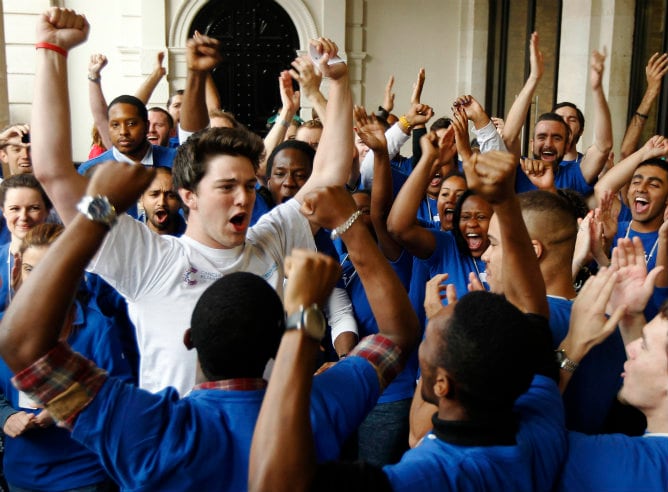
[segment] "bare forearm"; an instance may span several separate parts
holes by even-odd
[[[328,102],[322,93],[318,90],[313,93],[304,94],[311,102],[320,119],[324,126],[326,122],[326,110]]]
[[[518,140],[520,133],[525,121],[531,102],[533,95],[538,84],[539,80],[533,77],[529,77],[518,96],[513,103],[506,117],[503,132],[503,138],[507,148],[511,148],[514,142]]]
[[[609,108],[604,94],[602,88],[600,88],[594,92],[595,111],[594,144],[587,150],[587,154],[583,159],[581,165],[581,169],[583,176],[588,183],[594,183],[606,162],[613,145],[613,141],[611,119]]]
[[[149,101],[152,94],[159,83],[163,76],[163,72],[155,70],[150,74],[149,74],[136,91],[135,96],[139,99],[146,105]]]
[[[304,194],[316,187],[325,186],[344,186],[350,173],[353,154],[352,101],[352,97],[349,85],[349,79],[346,74],[339,79],[331,81],[330,87],[329,100],[326,111],[326,119],[327,123],[324,127],[314,162],[312,175],[295,197],[298,201],[302,202]]]
[[[622,159],[627,157],[638,149],[641,136],[646,124],[649,113],[658,95],[657,91],[648,88],[628,125],[620,147],[620,154]]]
[[[205,87],[205,99],[207,111],[207,115],[209,110],[216,110],[221,108],[221,103],[220,96],[216,87],[215,82],[211,73],[208,73],[207,75]]]
[[[101,244],[107,231],[106,227],[89,220],[82,215],[78,215],[65,230],[54,246],[48,249],[47,253],[17,294],[5,314],[0,333],[0,354],[12,371],[16,373],[27,367],[50,350],[57,343],[72,301],[86,266]],[[39,297],[43,299],[38,304],[33,301]],[[43,297],[43,292],[48,292],[49,296]]]
[[[313,363],[318,347],[317,343],[296,330],[284,334],[272,372],[272,378],[267,390],[254,432],[249,463],[249,491],[303,491],[308,490],[315,468],[315,452],[309,414],[309,397],[312,383]],[[295,364],[296,360],[307,362]]]
[[[76,212],[76,204],[84,192],[86,180],[77,174],[73,166],[71,147],[70,110],[67,82],[67,66],[65,58],[51,50],[39,49],[36,54],[36,66],[35,89],[31,119],[32,147],[32,157],[35,175],[42,185],[53,202],[63,222],[67,225]]]
[[[183,98],[180,122],[181,129],[191,132],[198,131],[208,126],[209,121],[205,97],[205,85],[208,72],[191,71],[188,72]]]
[[[547,318],[549,314],[544,280],[525,224],[522,218],[519,202],[515,196],[493,207],[499,223],[501,234],[501,242],[504,248],[504,259],[502,263],[502,277],[504,281],[504,292],[508,300],[524,312],[542,315]]]
[[[258,169],[258,174],[264,180],[266,173],[267,159],[276,146],[283,142],[289,125],[294,116],[294,112],[289,111],[283,108],[280,113],[274,124],[264,139],[265,149],[265,155]]]
[[[608,191],[614,194],[618,192],[625,184],[631,180],[634,171],[639,163],[645,160],[645,151],[641,148],[617,164],[604,174],[595,186],[596,196],[602,196],[604,192]]]
[[[378,240],[379,246],[385,257],[393,261],[397,259],[401,253],[401,247],[392,239],[387,230],[387,217],[391,208],[392,196],[392,179],[390,171],[390,161],[388,152],[376,151],[374,154],[374,183],[371,194],[371,218]]]
[[[101,79],[95,82],[89,80],[89,102],[94,122],[104,145],[107,149],[111,148],[112,144],[109,133],[108,124],[107,107],[107,103],[101,87]]]
[[[361,280],[380,333],[389,338],[399,345],[404,353],[409,353],[414,347],[417,340],[419,329],[419,324],[404,287],[386,259],[379,250],[371,235],[361,223],[357,222],[342,236],[352,262]]]
[[[407,229],[413,226],[417,226],[416,219],[422,197],[424,197],[429,182],[430,166],[429,157],[423,157],[415,168],[411,173],[397,195],[390,211],[388,219],[388,227],[393,234],[400,234]]]

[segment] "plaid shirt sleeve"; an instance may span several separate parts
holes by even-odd
[[[406,361],[399,346],[386,337],[380,334],[374,334],[366,337],[359,342],[348,355],[361,357],[366,359],[375,367],[380,383],[381,391],[385,389],[403,369]]]
[[[75,352],[65,342],[59,342],[53,349],[12,378],[12,382],[17,389],[26,393],[35,401],[43,404],[60,426],[71,429],[77,416],[93,399],[107,378],[107,373],[98,367],[91,361]]]

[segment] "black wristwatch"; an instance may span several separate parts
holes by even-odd
[[[322,312],[315,303],[305,308],[302,305],[298,311],[287,317],[286,322],[286,331],[291,330],[302,330],[307,336],[320,343],[324,337],[326,330],[326,321]]]

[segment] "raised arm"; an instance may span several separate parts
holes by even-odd
[[[325,186],[344,186],[350,173],[353,153],[352,100],[347,65],[342,62],[328,64],[330,60],[337,56],[338,48],[331,40],[322,38],[311,41],[320,55],[319,68],[322,74],[330,79],[329,100],[327,104],[325,119],[327,123],[324,128],[314,160],[312,174],[308,180],[295,196],[298,201],[302,201],[305,194],[318,187]]]
[[[595,186],[595,190],[596,196],[600,198],[605,192],[616,194],[625,185],[629,183],[637,166],[646,160],[654,158],[668,155],[668,141],[664,136],[656,135],[648,140],[643,147],[618,163],[606,173],[601,178]]]
[[[417,221],[417,214],[421,200],[424,196],[430,179],[433,174],[438,150],[436,146],[437,140],[436,134],[432,132],[427,134],[421,139],[422,157],[400,190],[393,204],[388,217],[387,226],[390,233],[395,239],[400,244],[410,253],[420,258],[428,258],[433,253],[436,246],[436,240],[432,232],[419,225]],[[454,129],[449,128],[444,135],[454,139]]]
[[[295,59],[291,64],[293,68],[289,72],[290,76],[299,83],[302,93],[312,104],[317,113],[320,120],[325,126],[326,118],[326,111],[327,101],[320,90],[320,86],[322,79],[322,75],[313,64],[309,57],[302,56]]]
[[[208,127],[209,121],[206,99],[206,82],[210,71],[220,63],[221,57],[218,49],[219,45],[218,40],[195,32],[193,38],[189,39],[186,46],[186,53],[187,75],[183,98],[180,121],[180,127],[187,132],[194,132]]]
[[[606,56],[605,52],[594,51],[591,58],[590,73],[590,82],[594,98],[594,142],[587,150],[580,164],[581,171],[586,182],[590,184],[594,183],[606,162],[613,144],[611,117],[607,101],[602,86],[602,78],[605,65],[605,60]]]
[[[153,70],[142,83],[135,93],[135,96],[139,99],[146,105],[155,89],[161,80],[166,74],[166,70],[163,66],[163,64],[165,53],[161,51],[157,53],[156,59],[156,63]]]
[[[525,313],[539,314],[548,319],[549,313],[544,282],[537,258],[533,249],[532,243],[521,213],[520,205],[514,190],[516,164],[513,154],[493,151],[485,154],[473,154],[470,160],[464,162],[464,169],[469,187],[492,205],[495,217],[499,224],[500,238],[494,238],[503,245],[503,259],[502,266],[503,292],[507,299]]]
[[[362,283],[375,319],[379,328],[379,333],[390,339],[401,348],[403,353],[408,354],[414,347],[417,340],[419,328],[417,318],[408,298],[406,290],[384,256],[379,249],[367,228],[357,220],[358,216],[355,203],[349,193],[341,187],[328,187],[315,190],[307,195],[302,206],[302,213],[323,227],[338,231],[346,246],[349,256]],[[347,228],[350,219],[353,223]]]
[[[66,57],[53,47],[67,51],[84,42],[88,36],[89,26],[86,19],[70,10],[52,8],[38,17],[36,36],[37,43],[36,60],[35,93],[33,100],[31,122],[33,171],[52,201],[63,222],[68,225],[76,213],[76,205],[84,192],[87,180],[77,173],[73,165],[71,147],[70,108],[67,81],[67,64]]]
[[[511,106],[506,117],[503,129],[503,139],[508,149],[510,149],[519,142],[519,137],[527,116],[527,113],[531,105],[532,98],[544,71],[543,55],[539,48],[539,38],[538,33],[534,32],[531,36],[529,45],[530,53],[530,74],[522,89]]]
[[[85,268],[101,244],[108,230],[108,226],[88,219],[83,214],[77,213],[54,246],[50,248],[33,273],[17,292],[2,321],[0,333],[0,355],[11,370],[17,373],[29,366],[52,349],[58,342],[61,330]],[[153,170],[140,166],[117,163],[110,163],[101,166],[95,173],[86,190],[86,194],[92,196],[105,195],[119,214],[135,202],[145,187],[151,182]],[[43,302],[34,303],[36,296],[43,297]],[[48,296],[41,296],[47,291]]]
[[[279,91],[282,105],[280,113],[274,124],[264,139],[265,149],[265,154],[260,163],[257,174],[259,179],[264,183],[266,179],[266,171],[267,159],[276,146],[283,142],[288,128],[300,105],[300,95],[299,91],[293,91],[292,80],[288,71],[282,71],[278,78]]]
[[[107,65],[108,61],[105,55],[99,54],[92,54],[88,65],[89,95],[89,102],[94,122],[104,145],[108,149],[112,147],[112,143],[109,134],[107,108],[107,103],[101,87],[101,71]]]
[[[621,144],[620,151],[621,158],[625,158],[636,151],[644,128],[655,100],[660,95],[663,78],[668,71],[668,53],[659,54],[658,52],[652,55],[649,60],[645,69],[647,84],[646,90],[640,103],[630,121],[627,128]]]
[[[288,330],[283,336],[272,371],[272,375],[256,425],[252,443],[249,467],[249,491],[308,491],[315,467],[315,452],[309,415],[309,404],[315,357],[319,348],[319,341],[311,338],[300,330]],[[340,275],[339,265],[329,256],[305,250],[296,250],[285,260],[285,267],[288,278],[284,306],[288,316],[299,311],[300,306],[322,305]]]
[[[390,168],[390,161],[383,128],[374,115],[368,116],[364,107],[355,106],[354,110],[355,122],[358,135],[369,148],[374,151],[374,184],[371,191],[371,198],[370,213],[373,226],[378,240],[378,244],[385,257],[392,261],[397,260],[401,254],[402,248],[390,235],[387,229],[387,219],[392,203],[392,178]]]

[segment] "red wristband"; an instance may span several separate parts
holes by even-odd
[[[59,46],[46,42],[38,42],[40,43],[36,43],[35,48],[37,49],[41,48],[51,50],[56,52],[65,57],[67,57],[68,53],[67,50],[66,50]]]

